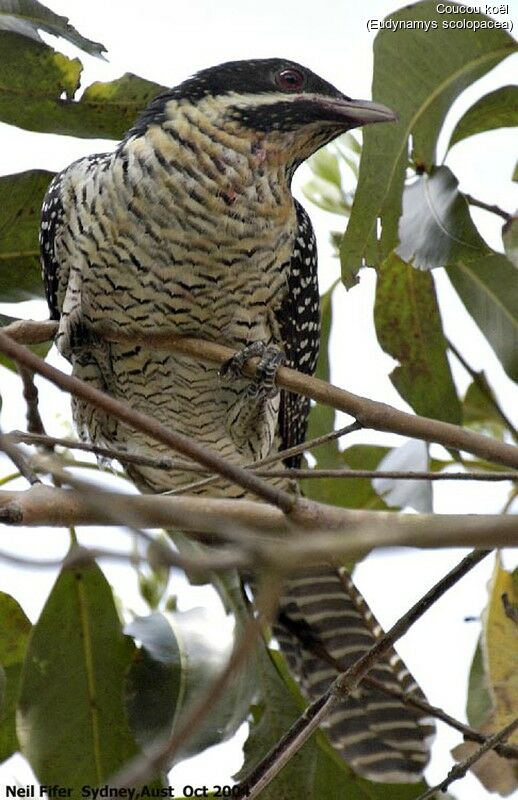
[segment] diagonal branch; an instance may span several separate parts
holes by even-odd
[[[228,662],[220,674],[182,716],[169,737],[164,741],[162,736],[153,743],[142,756],[138,756],[110,779],[109,784],[119,789],[130,788],[140,784],[147,779],[164,772],[169,768],[178,752],[195,732],[210,711],[221,698],[232,680],[250,657],[262,632],[263,626],[271,623],[277,611],[278,603],[284,583],[276,576],[264,576],[259,581],[256,602],[258,617],[252,616],[247,620],[240,637],[236,641]]]
[[[472,753],[464,760],[452,767],[445,779],[435,786],[431,787],[417,798],[417,800],[429,800],[435,797],[439,791],[445,792],[452,783],[464,777],[469,769],[474,764],[488,751],[494,748],[509,737],[518,727],[518,716],[503,729],[488,738],[483,745]]]
[[[291,511],[295,502],[295,497],[283,490],[273,487],[269,483],[250,472],[230,463],[219,455],[186,436],[170,429],[152,418],[130,407],[130,405],[98,390],[85,382],[66,374],[39,358],[26,348],[13,341],[10,337],[0,331],[0,351],[18,363],[41,375],[58,387],[102,410],[135,429],[146,433],[152,437],[185,456],[189,457],[223,477],[279,507],[285,512]]]
[[[363,427],[402,435],[440,444],[447,448],[468,452],[490,461],[518,469],[518,448],[492,438],[452,424],[404,412],[386,404],[368,399],[336,387],[326,382],[282,366],[277,373],[276,381],[279,387],[305,396],[350,415]],[[169,332],[146,332],[145,337],[122,335],[119,331],[108,329],[97,332],[109,341],[138,344],[150,348],[178,353],[214,364],[221,365],[235,354],[235,350],[216,343],[198,339],[174,336]],[[51,339],[55,334],[58,324],[27,321],[22,321],[6,327],[0,334],[0,351],[19,362],[20,352],[8,346],[9,339],[29,343]],[[244,367],[244,374],[254,376],[258,359],[251,359]],[[40,360],[34,356],[30,363],[24,362],[34,370],[44,374],[36,365]]]
[[[488,737],[456,719],[442,709],[432,705],[415,693],[405,691],[392,684],[388,684],[368,674],[362,678],[361,683],[389,696],[393,697],[405,704],[440,720],[463,734],[465,739],[479,743],[484,744]],[[339,674],[344,670],[343,664],[331,653],[322,640],[312,634],[311,629],[307,626],[285,616],[283,620],[283,626],[300,642],[304,649],[329,665]],[[504,745],[497,745],[494,749],[501,756],[512,759],[518,758],[518,748]]]
[[[411,693],[407,693],[395,687],[386,685],[381,681],[371,676],[367,676],[362,679],[362,683],[369,685],[386,694],[394,697],[402,702],[438,719],[463,734],[464,739],[482,744],[486,743],[489,737],[483,734],[453,717],[439,707],[431,705],[419,697]],[[518,759],[518,748],[512,745],[496,744],[492,747],[501,757],[512,759]]]
[[[327,692],[310,705],[279,742],[242,783],[241,797],[256,798],[278,773],[303,745],[329,714],[337,703],[345,699],[375,664],[440,597],[489,554],[488,551],[473,551],[426,593],[406,614],[402,616],[390,630],[378,639],[372,647],[349,668],[338,677]]]
[[[518,441],[518,431],[503,410],[493,392],[493,391],[486,378],[484,372],[479,372],[471,366],[451,340],[447,339],[447,346],[455,356],[459,362],[470,376],[478,388],[494,409],[496,413],[511,433],[515,441]]]

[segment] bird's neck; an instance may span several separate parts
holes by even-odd
[[[292,208],[293,204],[290,188],[291,175],[286,159],[285,142],[225,121],[207,108],[201,110],[195,105],[179,103],[172,115],[160,125],[151,125],[143,136],[130,140],[125,146],[131,149],[136,156],[146,160],[152,153],[166,172],[182,174],[209,194],[212,202],[227,209],[244,205],[253,213],[263,214],[276,213],[283,206]]]

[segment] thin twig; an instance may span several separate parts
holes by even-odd
[[[491,388],[487,382],[483,373],[476,370],[470,365],[451,340],[446,339],[448,347],[455,356],[459,362],[470,376],[475,384],[493,407],[495,411],[512,435],[515,440],[518,440],[518,432],[509,418],[501,407]]]
[[[447,448],[469,452],[487,460],[513,468],[518,468],[518,448],[495,439],[449,423],[404,412],[385,404],[371,400],[333,386],[326,382],[286,367],[280,367],[275,379],[278,386],[349,414],[363,427],[402,435],[440,444]],[[221,365],[235,354],[235,350],[213,342],[185,337],[176,337],[168,333],[158,333],[146,332],[145,337],[123,335],[117,331],[108,330],[98,332],[108,341],[139,344],[151,349],[178,353],[212,363]],[[46,377],[50,374],[43,371],[40,358],[23,355],[12,345],[15,339],[26,341],[31,338],[31,322],[26,321],[5,327],[0,334],[0,350],[14,360],[23,360],[28,366]],[[258,359],[250,359],[243,369],[245,375],[251,376],[255,374]],[[74,393],[69,382],[66,386],[58,382],[61,387]],[[56,331],[55,323],[48,323],[48,331]],[[45,323],[36,323],[37,331],[41,336],[41,327]],[[93,395],[89,393],[88,401],[94,404]],[[75,388],[82,384],[76,379]],[[54,373],[53,382],[57,379]]]
[[[105,447],[85,442],[81,442],[73,439],[28,433],[21,431],[15,430],[6,434],[12,441],[48,447],[61,446],[67,449],[88,452],[109,459],[117,460],[123,463],[130,463],[162,470],[184,470],[206,472],[207,470],[194,462],[181,461],[165,457],[154,458],[112,448]]]
[[[296,479],[313,479],[332,478],[341,479],[364,478],[375,478],[405,480],[425,480],[429,481],[452,480],[497,481],[518,481],[518,471],[506,472],[486,472],[482,471],[464,472],[403,471],[354,470],[350,469],[300,469],[288,468],[284,470],[269,470],[258,467],[253,470],[262,477],[286,477]]]
[[[109,780],[109,784],[118,788],[129,788],[140,784],[147,779],[168,769],[179,750],[199,728],[206,716],[223,695],[228,686],[249,657],[261,634],[263,626],[271,623],[276,613],[279,599],[283,588],[283,581],[275,576],[270,575],[260,580],[256,599],[256,606],[258,610],[258,617],[250,617],[243,628],[242,635],[237,639],[226,667],[190,709],[185,712],[169,738],[164,743],[161,739],[147,749],[147,753],[124,766],[121,771]]]
[[[167,427],[151,417],[131,408],[128,403],[119,400],[72,376],[67,375],[36,356],[31,351],[17,343],[0,331],[0,351],[19,363],[40,374],[55,385],[118,419],[136,430],[142,431],[183,455],[193,459],[221,476],[279,507],[285,512],[290,512],[296,502],[296,498],[288,492],[272,486],[254,474],[230,463],[214,451],[207,448],[190,438]]]
[[[276,454],[256,462],[247,463],[244,467],[264,477],[284,477],[298,479],[337,478],[382,478],[404,480],[427,480],[436,481],[443,480],[514,481],[518,480],[518,471],[508,472],[467,471],[463,472],[405,471],[354,470],[349,468],[337,469],[301,469],[287,468],[276,470],[267,470],[266,465],[313,448],[323,443],[340,437],[352,430],[357,430],[361,427],[353,423],[351,425]],[[207,469],[193,462],[181,461],[165,457],[155,458],[140,455],[113,448],[104,447],[71,439],[28,433],[15,430],[5,435],[13,441],[50,447],[58,446],[92,453],[106,458],[168,471],[185,471],[207,473]],[[213,476],[205,481],[200,481],[181,488],[183,493],[218,479]],[[169,496],[177,492],[164,492]]]
[[[437,792],[445,792],[452,783],[460,779],[464,778],[467,772],[473,764],[477,762],[486,752],[494,748],[509,737],[518,727],[518,717],[502,729],[488,738],[483,745],[462,761],[454,765],[448,773],[445,779],[435,786],[431,787],[417,798],[417,800],[428,800],[436,796]]]
[[[325,694],[312,703],[279,742],[242,783],[243,791],[242,796],[246,796],[251,800],[258,797],[260,793],[304,744],[315,730],[329,714],[336,704],[346,698],[376,663],[413,624],[448,590],[484,558],[488,555],[490,551],[473,551],[435,585],[405,614],[396,623],[390,630],[379,638],[372,647],[349,668],[339,676]]]
[[[469,204],[480,208],[490,212],[497,215],[501,217],[507,221],[510,221],[514,216],[510,213],[505,211],[495,204],[489,204],[483,201],[479,200],[475,198],[469,194],[464,194],[465,198]]]
[[[131,463],[163,470],[186,470],[206,473],[207,469],[194,462],[179,461],[166,457],[153,458],[113,448],[104,447],[72,439],[26,433],[22,431],[15,430],[6,434],[15,442],[53,447],[57,445],[72,450],[79,450],[119,461],[123,463]],[[361,429],[360,425],[355,422],[342,428],[307,441],[302,444],[281,451],[261,460],[243,465],[245,469],[254,470],[314,448],[322,444],[341,437],[353,431]],[[192,487],[218,480],[217,476],[213,476],[205,481],[195,483]],[[181,487],[185,490],[189,487]]]
[[[271,464],[303,453],[330,441],[338,439],[352,432],[359,431],[362,427],[356,420],[346,426],[302,443],[278,452],[257,461],[246,464],[243,468],[256,470]],[[179,488],[165,493],[171,496],[178,494],[188,493],[201,487],[205,487],[215,482],[218,478],[213,476],[203,480],[197,481]],[[283,470],[282,477],[286,477],[286,474]]]
[[[414,692],[407,692],[397,687],[393,684],[388,684],[370,675],[366,675],[362,678],[361,683],[397,699],[404,704],[423,712],[428,716],[435,717],[463,734],[464,738],[479,743],[485,743],[488,737],[447,714],[444,710],[432,705]],[[304,649],[331,666],[339,675],[343,670],[343,664],[331,653],[322,640],[312,635],[305,626],[289,618],[285,618],[282,623],[288,630],[301,644]],[[502,745],[498,745],[495,749],[502,757],[518,759],[518,748]]]
[[[243,553],[236,549],[215,549],[209,553],[201,552],[195,556],[188,556],[163,546],[155,540],[153,544],[153,565],[178,568],[191,575],[206,575],[210,572],[225,572],[250,568],[252,560]],[[149,556],[139,554],[134,552],[128,553],[102,548],[88,548],[81,546],[69,551],[63,558],[47,559],[35,559],[0,550],[0,561],[19,566],[41,569],[74,569],[97,559],[102,559],[127,563],[149,564]]]
[[[23,396],[26,402],[27,408],[26,416],[27,420],[27,426],[29,433],[38,434],[45,434],[45,430],[43,424],[39,411],[38,402],[38,391],[34,381],[34,373],[19,364],[18,369],[23,385]]]
[[[386,694],[394,697],[398,699],[402,702],[423,712],[443,722],[463,734],[464,739],[484,744],[489,737],[476,730],[456,719],[440,708],[432,705],[414,694],[405,692],[392,685],[387,685],[375,678],[368,675],[363,678],[361,682]],[[511,745],[507,745],[497,744],[493,749],[501,756],[510,759],[518,759],[518,748]]]
[[[361,430],[362,426],[357,420],[347,425],[317,437],[308,440],[298,445],[293,446],[265,458],[250,465],[256,467],[263,467],[268,465],[303,453],[313,449],[323,444],[337,439],[354,432]]]

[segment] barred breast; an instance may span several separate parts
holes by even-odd
[[[250,144],[208,125],[206,115],[200,123],[191,107],[184,124],[169,131],[155,126],[144,136],[126,140],[114,154],[80,161],[61,178],[61,199],[67,210],[66,220],[54,245],[59,264],[70,263],[69,274],[61,277],[58,294],[61,316],[58,346],[84,377],[163,423],[210,446],[235,463],[265,457],[274,444],[279,398],[256,405],[245,400],[246,380],[223,385],[215,366],[139,346],[115,344],[100,347],[91,341],[88,353],[77,352],[75,328],[101,333],[113,329],[140,336],[162,330],[221,342],[238,349],[257,340],[283,346],[274,313],[286,294],[289,267],[296,230],[296,216],[292,196],[262,171],[260,146],[252,154]],[[75,417],[83,434],[156,456],[167,452],[143,434],[126,430],[76,400]],[[166,475],[161,471],[139,468],[137,477],[155,491],[190,484],[196,475],[189,473]],[[225,493],[240,495],[240,489],[225,484]]]

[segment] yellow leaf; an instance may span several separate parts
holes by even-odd
[[[514,607],[518,606],[518,591],[513,581],[513,575],[502,568],[500,557],[497,556],[494,572],[489,585],[490,599],[483,620],[482,648],[489,689],[493,704],[492,722],[495,732],[510,723],[518,714],[518,627],[510,612]],[[511,738],[512,743],[518,744],[518,731]]]
[[[483,616],[483,626],[481,642],[486,682],[493,706],[479,728],[480,732],[489,735],[498,732],[518,716],[518,588],[512,574],[502,568],[500,556],[496,556],[495,567],[489,585],[489,602]],[[496,792],[505,797],[511,795],[518,786],[518,768],[514,762],[504,759],[491,750],[471,766],[471,770],[489,791]],[[464,742],[452,750],[453,757],[458,761],[465,759],[479,748],[474,742]],[[518,745],[518,731],[507,740],[509,744]]]

